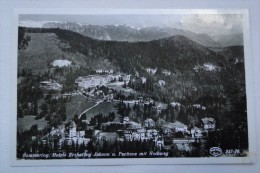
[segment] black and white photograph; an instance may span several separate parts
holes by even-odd
[[[17,87],[16,136],[16,160],[94,160],[133,159],[137,160],[144,158],[149,160],[171,158],[178,160],[178,158],[250,158],[249,135],[249,116],[253,116],[248,113],[246,75],[245,64],[246,60],[245,51],[245,13],[211,13],[203,12],[154,13],[94,14],[19,14],[17,29]]]

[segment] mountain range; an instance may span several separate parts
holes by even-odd
[[[209,47],[222,47],[239,45],[243,45],[243,36],[241,33],[232,35],[218,35],[211,37],[209,35],[205,34],[196,33],[186,30],[179,29],[167,27],[162,28],[160,27],[150,27],[138,28],[130,26],[124,25],[106,25],[102,26],[98,25],[83,25],[78,23],[68,22],[47,22],[42,25],[43,28],[58,28],[73,31],[92,38],[100,40],[126,41],[131,42],[136,42],[145,41],[145,42],[172,36],[179,35],[185,36],[194,41],[204,46]]]
[[[37,62],[43,60],[43,64],[39,64],[41,67],[44,64],[65,55],[72,58],[75,63],[82,66],[87,66],[90,68],[106,68],[107,66],[115,68],[121,71],[132,71],[137,68],[141,69],[149,67],[154,68],[158,67],[172,71],[192,71],[196,65],[203,65],[203,63],[210,63],[219,66],[223,66],[225,58],[219,55],[185,36],[177,35],[146,42],[126,42],[97,40],[68,30],[58,29],[52,29],[26,28],[25,32],[30,35],[31,41],[27,49],[19,51],[21,57],[18,62],[22,61],[20,64],[26,65],[26,62],[30,60],[29,56],[33,54],[34,61],[38,58]]]

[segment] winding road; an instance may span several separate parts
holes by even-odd
[[[85,110],[79,115],[79,119],[80,119],[82,115],[95,107],[101,103],[103,101],[97,101],[96,104],[89,108]]]
[[[96,104],[89,108],[85,110],[79,115],[79,119],[80,119],[82,115],[92,109],[97,106],[102,102],[104,101],[102,100],[100,100],[96,102]],[[84,97],[89,98],[83,94],[79,91],[77,90],[78,93]]]

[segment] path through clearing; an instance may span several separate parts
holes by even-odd
[[[103,101],[97,101],[97,103],[91,107],[82,112],[79,116],[79,120],[80,119],[82,115],[95,107],[101,103]]]

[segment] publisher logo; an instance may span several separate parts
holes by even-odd
[[[211,147],[209,151],[212,156],[217,157],[221,155],[222,153],[222,149],[218,147],[212,147],[212,149]]]

